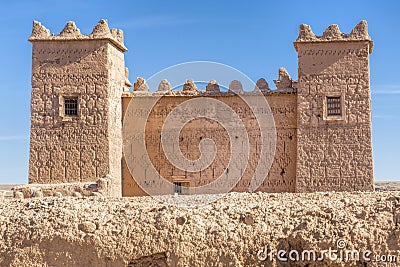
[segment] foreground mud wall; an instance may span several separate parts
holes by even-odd
[[[370,258],[380,255],[397,255],[400,249],[400,192],[388,193],[323,193],[299,194],[231,193],[213,204],[193,209],[174,208],[164,204],[157,203],[150,197],[126,198],[102,198],[98,197],[80,198],[39,198],[15,200],[4,200],[0,205],[0,266],[266,266],[396,266],[396,262],[386,265],[381,262],[350,261],[345,263],[331,260],[294,262],[261,261],[257,257],[257,253],[266,246],[273,250],[299,251],[314,250],[318,253],[329,248],[337,249],[340,239],[345,250],[371,251]],[[178,196],[169,200],[191,203],[187,196]]]

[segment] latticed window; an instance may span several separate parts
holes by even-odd
[[[337,97],[327,97],[327,116],[341,116],[342,114],[342,108],[341,97],[339,96]]]
[[[78,99],[76,98],[64,98],[64,114],[67,116],[77,116],[78,114]]]

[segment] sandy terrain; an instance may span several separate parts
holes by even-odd
[[[400,191],[400,182],[386,181],[388,182],[375,182],[375,190],[378,191]]]
[[[4,200],[0,203],[0,254],[0,266],[222,266],[383,266],[375,257],[386,257],[397,261],[385,266],[397,266],[400,248],[400,192],[377,192],[367,193],[356,192],[352,193],[275,194],[255,193],[231,193],[213,204],[191,209],[178,208],[155,202],[151,197],[115,198],[88,197],[40,198]],[[321,252],[330,248],[345,253],[357,250],[360,254],[360,260],[340,261]],[[318,258],[324,255],[320,261],[305,257],[305,261],[290,261],[288,254],[295,249],[300,255],[307,250],[315,252]],[[287,262],[278,259],[275,253],[270,258],[264,255],[265,246],[268,252],[281,250],[286,251]],[[172,197],[177,201],[188,202],[188,197]],[[363,252],[368,254],[366,258],[362,258]]]
[[[400,191],[400,182],[396,182],[390,181],[392,182],[387,181],[389,182],[375,182],[375,190],[378,191]],[[11,191],[12,188],[20,186],[20,184],[0,184],[0,193],[4,193],[5,198],[12,198],[13,195]]]
[[[3,196],[6,198],[12,198],[13,196],[13,195],[12,191],[11,191],[13,187],[18,186],[15,184],[0,184],[0,197]]]

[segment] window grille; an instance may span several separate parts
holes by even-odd
[[[327,116],[341,116],[342,114],[342,109],[341,98],[340,96],[338,97],[327,97]]]
[[[76,98],[64,98],[64,114],[67,116],[77,116],[78,114],[78,99]]]

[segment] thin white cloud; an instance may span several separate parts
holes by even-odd
[[[400,85],[393,84],[390,84],[386,85],[376,85],[372,86],[373,90],[372,89],[372,94],[376,94],[391,95],[395,95],[400,94]]]
[[[21,140],[25,140],[29,138],[29,136],[25,135],[11,135],[9,136],[0,136],[0,141],[6,141]]]
[[[387,90],[383,91],[372,91],[372,94],[376,94],[389,95],[395,95],[400,94],[400,90]]]
[[[149,17],[144,17],[134,18],[116,23],[114,26],[125,29],[130,28],[141,28],[139,29],[146,28],[159,27],[173,25],[185,24],[194,23],[195,21],[194,19],[170,17],[171,16],[147,16]]]
[[[372,118],[375,119],[392,119],[397,117],[390,115],[389,115],[373,115]]]

